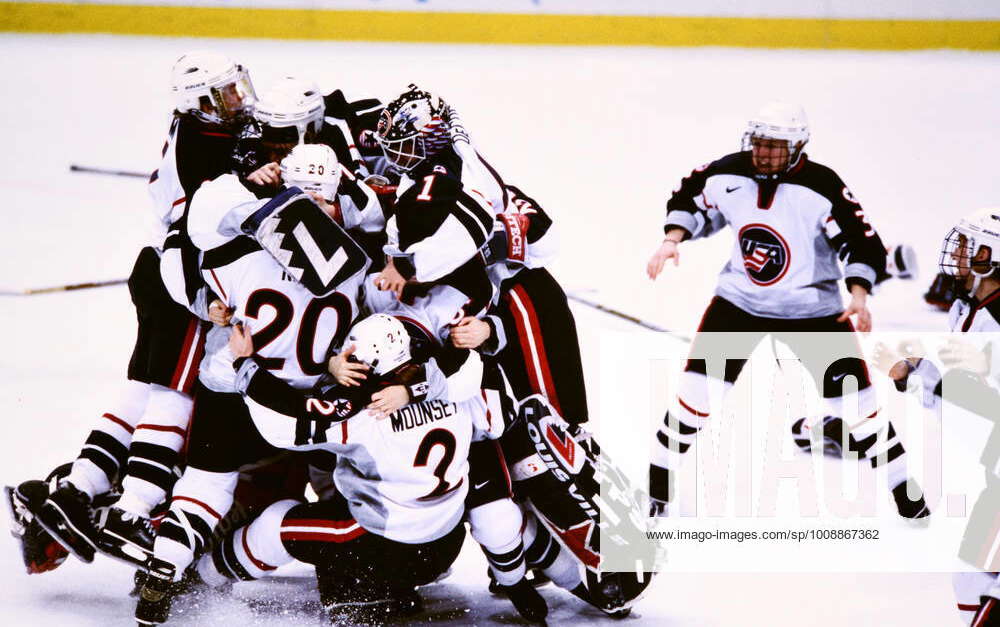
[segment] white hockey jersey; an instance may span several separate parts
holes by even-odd
[[[264,360],[265,367],[297,388],[312,387],[326,371],[326,358],[332,345],[339,347],[358,312],[358,305],[368,259],[345,269],[349,274],[333,292],[321,297],[315,296],[252,238],[238,234],[245,218],[267,204],[268,200],[259,200],[247,191],[234,176],[224,176],[202,186],[192,201],[189,214],[189,226],[192,240],[201,247],[208,247],[201,262],[205,281],[234,312],[234,321],[242,322],[253,336],[255,350]],[[223,351],[207,354],[202,364],[201,379],[208,388],[221,392],[235,392],[235,381],[230,357]],[[356,246],[344,233],[343,247]]]
[[[504,226],[495,218],[502,214],[520,214],[529,218],[531,226],[524,238],[524,249],[515,256],[517,260],[490,260],[487,271],[495,287],[525,267],[534,268],[542,267],[552,262],[558,253],[558,237],[552,221],[537,204],[514,187],[506,185],[495,170],[468,144],[460,143],[457,148],[435,156],[433,163],[422,164],[415,171],[403,176],[397,189],[397,214],[389,218],[386,228],[388,239],[384,252],[392,256],[410,256],[417,280],[423,282],[434,281],[454,270],[488,244],[494,231]],[[415,221],[398,216],[410,209],[419,213],[427,203],[457,207],[449,214],[438,212],[423,218],[431,226],[414,228]],[[459,181],[460,192],[447,182],[449,178]]]
[[[802,156],[794,170],[771,178],[755,174],[749,152],[739,152],[698,168],[684,180],[667,203],[665,230],[682,227],[695,239],[713,234],[729,224],[736,236],[731,257],[719,276],[717,294],[755,316],[778,318],[813,318],[842,313],[843,304],[837,280],[844,276],[848,285],[856,283],[870,291],[885,275],[886,250],[857,201],[835,172]],[[838,264],[838,256],[845,264],[843,275]]]
[[[953,302],[948,314],[948,323],[949,331],[954,334],[963,334],[958,338],[970,342],[978,349],[989,355],[989,371],[985,378],[987,384],[1000,391],[1000,346],[995,345],[1000,339],[1000,290],[986,297],[981,301],[971,301],[965,298],[958,298]],[[937,364],[935,358],[921,359],[904,383],[897,387],[914,386],[916,379],[920,379],[924,390],[923,403],[928,408],[936,407],[940,402],[943,366]],[[927,347],[932,350],[938,347]]]
[[[512,403],[496,389],[480,389],[464,402],[433,400],[410,404],[382,420],[359,406],[367,400],[354,388],[343,389],[340,397],[336,387],[321,398],[303,396],[290,402],[281,388],[274,394],[274,377],[260,370],[255,361],[242,364],[239,378],[250,381],[240,386],[247,392],[247,405],[259,433],[275,447],[304,451],[322,449],[339,455],[334,478],[338,489],[347,499],[353,516],[366,530],[403,543],[426,543],[444,535],[460,521],[468,488],[468,457],[470,442],[477,437],[498,438],[503,432],[504,417],[513,414]]]
[[[184,217],[188,201],[202,184],[232,170],[232,153],[236,139],[221,129],[208,127],[189,115],[174,114],[161,155],[161,161],[150,177],[148,189],[152,202],[152,212],[150,245],[161,252],[160,273],[165,286],[173,299],[202,318],[207,318],[207,295],[198,273],[199,260],[188,239]]]

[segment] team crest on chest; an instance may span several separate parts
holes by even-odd
[[[763,224],[756,223],[744,226],[739,233],[739,240],[745,268],[748,276],[753,283],[764,286],[774,284],[783,278],[787,271],[790,264],[790,250],[786,241],[779,233],[770,226]]]

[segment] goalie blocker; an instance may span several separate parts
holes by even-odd
[[[243,232],[254,237],[261,246],[270,253],[279,264],[315,296],[324,297],[335,291],[344,281],[367,268],[369,260],[360,246],[308,196],[296,187],[291,187],[278,194],[244,220],[241,226]]]

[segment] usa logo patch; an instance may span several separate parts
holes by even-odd
[[[758,223],[744,226],[739,233],[739,240],[744,262],[744,266],[748,276],[754,284],[764,286],[771,285],[781,280],[787,272],[790,264],[790,250],[787,243],[781,235],[770,226]]]

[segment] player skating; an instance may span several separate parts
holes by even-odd
[[[802,107],[772,102],[751,120],[743,140],[743,150],[701,167],[684,179],[667,203],[664,241],[647,264],[647,274],[654,280],[668,261],[678,264],[680,242],[708,236],[729,225],[737,237],[731,258],[720,274],[715,295],[702,318],[692,352],[702,352],[708,338],[701,333],[744,332],[737,359],[726,360],[725,389],[730,390],[752,349],[767,333],[806,332],[811,333],[838,332],[848,334],[872,329],[867,300],[875,284],[886,277],[886,249],[855,197],[834,171],[810,160],[803,150],[810,134]],[[850,450],[876,467],[887,466],[889,483],[899,514],[910,519],[930,514],[914,481],[907,478],[905,450],[887,416],[880,412],[860,351],[850,347],[837,355],[810,351],[807,342],[788,336],[794,350],[812,374],[831,413],[816,426],[826,444],[839,449],[845,436]],[[659,430],[650,470],[651,514],[666,515],[667,506],[674,498],[674,474],[710,414],[706,360],[688,360],[680,381],[678,414],[667,413]],[[808,426],[802,418],[793,427],[798,445],[808,451],[812,445]],[[859,423],[847,426],[842,418],[846,401],[858,406]],[[858,394],[844,395],[844,379],[850,376],[858,382]],[[852,297],[845,309],[838,283],[842,277]],[[720,347],[718,358],[726,358]]]

